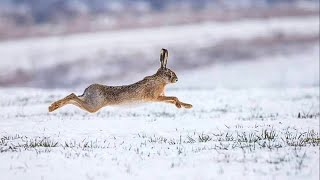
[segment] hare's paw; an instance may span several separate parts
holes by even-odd
[[[190,104],[185,104],[187,103],[183,104],[184,108],[191,109],[193,106]]]
[[[50,112],[51,112],[59,108],[59,107],[58,103],[54,103],[50,105],[48,109],[49,111]]]

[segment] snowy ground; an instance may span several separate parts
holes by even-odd
[[[81,94],[85,86],[81,84],[69,89],[9,88],[0,88],[0,179],[10,180],[21,179],[78,179],[256,179],[303,179],[314,180],[319,179],[319,148],[320,144],[319,125],[319,44],[312,41],[306,45],[301,42],[298,50],[285,48],[276,53],[258,54],[252,58],[230,63],[219,62],[183,70],[179,68],[176,72],[179,78],[179,83],[169,86],[167,94],[176,96],[183,101],[194,104],[191,110],[179,109],[169,104],[156,103],[125,107],[107,107],[94,114],[86,113],[73,106],[67,106],[52,113],[47,113],[50,103],[71,93]],[[137,30],[133,32],[119,32],[110,42],[103,38],[111,35],[105,34],[72,36],[64,38],[38,39],[0,43],[0,52],[2,56],[0,69],[3,74],[13,69],[28,69],[33,72],[40,68],[55,66],[60,62],[77,61],[79,57],[92,55],[92,51],[107,51],[111,48],[117,52],[118,45],[122,50],[139,49],[144,43],[142,38],[139,45],[133,43],[145,34],[165,32],[162,37],[150,36],[153,43],[147,47],[153,48],[154,59],[158,62],[159,49],[170,39],[169,47],[179,47],[188,42],[195,42],[192,46],[206,46],[215,40],[224,41],[231,32],[237,38],[251,39],[260,36],[268,36],[275,31],[295,36],[304,35],[318,36],[318,17],[289,19],[271,19],[266,22],[243,21],[239,23],[223,24],[208,23],[201,26],[187,26],[193,30],[185,32],[183,27],[168,27],[161,29]],[[144,69],[132,76],[127,77],[127,82],[133,82],[156,70],[157,66],[151,65],[153,69]],[[176,58],[173,51],[168,62],[170,68]],[[95,72],[100,73],[99,68],[91,70],[88,80],[92,78]],[[76,77],[84,74],[78,71],[69,75]],[[241,24],[246,31],[234,30]],[[112,59],[104,59],[108,63],[113,64]],[[63,47],[59,48],[60,41],[64,41]],[[80,46],[89,51],[79,51]],[[119,85],[124,81],[114,80]],[[130,34],[136,37],[126,39]],[[118,44],[121,42],[132,42],[125,44]],[[191,32],[198,32],[194,37]],[[149,64],[146,60],[141,64]],[[199,61],[200,57],[193,57]]]
[[[262,89],[256,88],[243,90],[217,89],[205,89],[193,90],[175,89],[167,92],[195,105],[192,110],[178,109],[171,105],[163,104],[152,104],[126,108],[110,107],[104,109],[96,114],[88,114],[72,106],[68,106],[54,113],[47,113],[47,107],[50,102],[65,95],[68,91],[46,91],[31,89],[1,89],[0,94],[5,95],[1,101],[0,125],[1,129],[0,152],[0,172],[4,179],[153,179],[265,179],[318,179],[319,171],[319,92],[317,87],[313,88]]]

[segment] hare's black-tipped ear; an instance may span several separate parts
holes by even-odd
[[[166,68],[168,57],[168,53],[167,49],[161,49],[160,56],[161,68]]]

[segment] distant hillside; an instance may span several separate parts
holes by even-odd
[[[211,7],[219,9],[234,9],[256,7],[264,7],[282,5],[316,5],[320,2],[316,0],[258,0],[260,1],[252,0],[230,0],[226,1],[218,0],[147,0],[70,0],[47,0],[43,1],[39,0],[0,0],[0,15],[4,16],[6,15],[11,17],[17,23],[43,23],[52,21],[53,22],[62,19],[67,19],[86,14],[92,14],[96,15],[101,14],[118,14],[130,12],[135,13],[140,13],[154,11],[162,11],[170,9],[186,9],[199,10]]]
[[[58,35],[82,32],[88,32],[119,29],[143,27],[149,27],[190,23],[206,21],[218,21],[235,20],[241,18],[263,18],[273,16],[285,16],[318,14],[319,1],[315,0],[232,0],[225,1],[221,0],[119,0],[0,0],[0,40],[37,36]]]

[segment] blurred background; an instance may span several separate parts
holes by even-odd
[[[45,0],[0,0],[0,87],[66,88],[83,88],[92,83],[101,83],[109,85],[119,85],[131,83],[141,79],[145,76],[155,73],[159,66],[159,54],[161,48],[167,48],[169,52],[168,68],[175,70],[180,80],[175,88],[214,88],[221,87],[225,88],[286,87],[302,87],[319,86],[319,0],[232,0],[227,1],[219,0]]]

